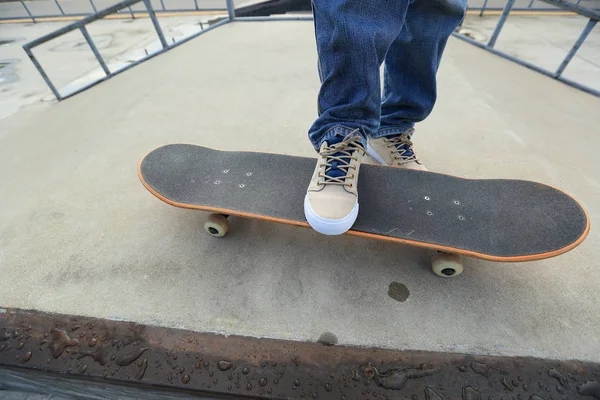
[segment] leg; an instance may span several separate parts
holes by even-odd
[[[358,216],[358,201],[357,184],[360,165],[368,135],[376,133],[379,123],[381,106],[380,67],[391,44],[401,31],[409,0],[313,0],[313,10],[315,18],[315,31],[319,61],[319,72],[322,84],[318,97],[319,116],[309,131],[309,138],[320,155],[305,197],[304,210],[307,221],[317,231],[324,234],[341,234],[351,228]]]
[[[431,112],[437,97],[436,82],[436,75],[445,46],[450,35],[463,19],[466,8],[466,0],[414,0],[409,6],[404,27],[391,46],[385,60],[383,102],[381,106],[381,121],[379,131],[372,137],[376,138],[402,133],[413,127],[415,123],[424,120]]]
[[[431,113],[437,96],[436,83],[436,75],[445,46],[450,35],[463,19],[466,8],[466,0],[414,0],[409,6],[406,16],[406,21],[400,34],[395,38],[385,58],[383,98],[379,131],[369,137],[367,151],[372,157],[382,164],[413,169],[426,170],[413,151],[411,137],[415,123],[422,121]]]
[[[375,133],[379,125],[381,106],[380,67],[390,46],[401,30],[410,0],[368,0],[364,1],[342,0],[313,0],[313,12],[315,19],[315,32],[319,62],[319,73],[321,80],[321,87],[318,97],[319,116],[309,131],[309,137],[317,151],[323,142],[337,135],[344,136],[357,129],[364,140],[367,136]]]

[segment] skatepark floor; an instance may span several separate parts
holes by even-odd
[[[600,145],[600,100],[452,38],[439,71],[439,98],[431,117],[418,126],[414,139],[418,153],[430,170],[472,178],[512,178],[538,181],[564,190],[584,204],[591,218],[591,233],[584,243],[572,251],[556,258],[520,264],[503,264],[465,258],[465,273],[454,279],[442,279],[431,273],[427,250],[355,237],[325,237],[307,229],[233,217],[226,239],[211,238],[202,229],[205,213],[173,208],[157,200],[142,187],[137,176],[138,161],[153,147],[181,141],[228,150],[249,150],[315,156],[305,134],[316,115],[316,96],[319,87],[312,22],[237,22],[218,28],[59,104],[27,107],[0,122],[0,306],[123,320],[208,332],[312,341],[330,331],[340,344],[392,348],[600,361],[600,302],[596,301],[600,280],[600,262],[594,252],[600,245],[600,235],[594,230],[600,219],[600,182],[597,156]],[[395,301],[393,291],[402,285],[408,290],[406,301]]]

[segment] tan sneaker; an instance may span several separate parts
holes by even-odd
[[[352,227],[358,215],[358,200],[357,187],[359,168],[364,154],[364,150],[360,142],[360,137],[352,133],[342,140],[338,137],[322,144],[319,153],[319,158],[304,200],[304,209],[306,218],[311,227],[320,233],[328,235],[336,235],[343,234]]]
[[[427,171],[427,169],[416,156],[413,150],[413,145],[410,139],[414,131],[413,128],[399,135],[389,138],[385,137],[374,139],[369,139],[366,152],[379,163],[385,165],[410,169],[421,170]]]

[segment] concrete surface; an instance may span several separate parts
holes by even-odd
[[[314,155],[305,133],[316,115],[316,96],[319,86],[312,23],[306,22],[235,23],[221,27],[70,99],[50,107],[28,107],[0,122],[0,299],[1,306],[120,319],[196,330],[245,335],[315,340],[325,331],[334,333],[343,344],[495,354],[600,360],[600,304],[597,300],[600,275],[597,253],[600,237],[594,227],[600,222],[600,186],[597,150],[600,145],[600,127],[597,122],[600,100],[452,38],[439,73],[439,101],[431,117],[417,127],[416,147],[429,169],[472,178],[508,177],[535,180],[561,188],[581,200],[592,218],[592,233],[580,247],[558,258],[524,264],[499,264],[466,258],[464,273],[456,279],[440,279],[430,271],[427,252],[414,248],[354,237],[324,237],[311,230],[233,217],[228,238],[210,238],[202,229],[206,214],[170,207],[148,194],[137,179],[137,162],[151,148],[170,142],[189,142],[217,148]],[[411,295],[402,303],[387,296],[392,282],[405,284]]]
[[[551,71],[555,71],[559,66],[574,44],[588,22],[587,18],[579,16],[509,16],[496,42],[495,48],[519,58]],[[592,31],[567,67],[563,74],[564,77],[596,89],[600,91],[600,26],[596,26]],[[488,16],[480,17],[471,15],[466,17],[462,27],[473,38],[484,43],[488,42],[497,24],[498,16]]]

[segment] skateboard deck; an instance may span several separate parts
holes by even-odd
[[[558,189],[536,182],[505,179],[466,179],[438,173],[401,169],[362,163],[359,178],[359,216],[349,234],[363,236],[496,261],[528,261],[552,257],[571,250],[584,240],[589,230],[589,218],[578,201]],[[221,151],[190,144],[171,144],[157,148],[146,155],[139,164],[139,178],[148,191],[170,205],[230,215],[261,219],[308,227],[303,210],[303,200],[316,163],[314,158],[254,152]]]

